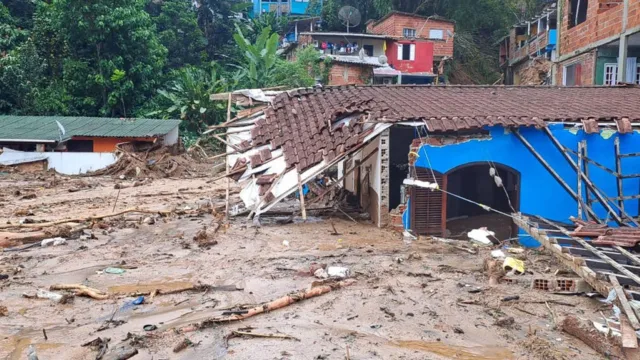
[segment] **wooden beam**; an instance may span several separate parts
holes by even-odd
[[[640,199],[640,195],[629,195],[631,196],[614,197],[610,197],[607,199],[612,200],[631,200]]]
[[[602,270],[602,269],[616,272],[617,268],[607,261],[591,257],[583,257],[585,264],[595,271]],[[640,277],[640,267],[635,266],[631,265],[626,265],[618,264],[627,270],[635,275]],[[607,256],[609,256],[606,252],[601,252]],[[613,261],[617,263],[613,258],[609,258]],[[589,251],[588,249],[585,250]]]
[[[640,153],[630,153],[628,154],[621,154],[617,155],[621,158],[634,157],[640,157]]]
[[[607,297],[612,286],[607,282],[600,280],[595,272],[586,266],[582,265],[578,258],[562,252],[562,247],[552,243],[550,238],[545,233],[530,225],[529,219],[525,218],[518,214],[514,214],[514,222],[521,228],[542,244],[543,248],[552,255],[564,266],[569,269],[570,269],[583,279],[602,296]]]
[[[597,256],[593,254],[588,250],[581,247],[569,246],[563,246],[563,250],[568,252],[568,253],[586,258],[593,258]],[[627,258],[623,254],[615,252],[607,251],[608,252],[603,251],[606,255],[617,261],[627,261]]]
[[[581,174],[586,185],[593,193],[598,200],[605,208],[618,224],[625,226],[627,226],[622,219],[618,214],[611,206],[607,200],[599,191],[596,186],[592,183],[590,179],[585,176],[585,174]],[[543,128],[543,130],[550,139],[555,146],[562,154],[573,169],[573,170],[577,172],[577,165],[571,157],[566,151],[563,151],[563,145],[559,141],[547,127]],[[631,221],[637,226],[639,226],[638,223],[633,220]]]
[[[614,171],[599,163],[589,158],[587,158],[583,153],[582,157],[584,161],[585,162],[589,163],[603,170],[616,177],[620,175],[618,172]],[[568,152],[574,155],[579,156],[579,151],[575,151],[563,145],[563,149]],[[582,143],[584,147],[585,146],[586,146],[584,141],[582,141],[578,144]]]
[[[585,204],[583,200],[578,197],[576,193],[560,176],[547,162],[533,147],[518,131],[512,132],[542,165],[556,180],[572,197],[575,201],[582,203],[582,208],[586,210],[593,220],[599,223],[603,223],[602,222],[591,208],[591,207]]]
[[[582,190],[582,177],[581,177],[583,166],[584,161],[583,160],[583,156],[582,149],[583,143],[579,141],[578,146],[578,165],[577,188],[577,195],[579,199],[583,199]],[[579,219],[583,219],[583,210],[582,206],[583,202],[579,200],[577,203],[578,207],[578,211],[577,215]]]
[[[589,163],[585,160],[589,158],[588,157],[587,145],[586,140],[581,140],[582,146],[582,153],[584,173],[587,178],[591,177],[590,176],[589,173]],[[589,206],[592,204],[591,193],[587,188],[586,190],[586,202]]]
[[[231,180],[228,176],[226,179],[225,203],[225,223],[229,222],[230,198],[230,184]],[[229,121],[231,116],[232,95],[230,92],[228,96],[227,117],[227,122]],[[230,170],[229,161],[228,155],[225,160],[226,166],[226,173],[228,174]],[[234,151],[239,152],[239,149],[232,147]]]
[[[609,279],[612,284],[615,291],[618,299],[623,310],[629,319],[629,321],[634,330],[640,330],[640,323],[637,318],[634,312],[629,303],[626,295],[623,289],[618,280],[615,276],[609,276]],[[634,347],[637,348],[637,340]]]
[[[596,255],[603,260],[609,264],[616,270],[630,278],[640,286],[640,277],[616,262],[610,258],[601,251],[597,249],[584,240],[576,237],[572,238],[585,248],[592,251]],[[567,236],[571,237],[569,231],[563,228],[558,225],[554,225],[560,230],[563,230],[563,233]],[[554,224],[543,218],[539,218],[551,225]]]
[[[614,246],[614,248],[627,257],[632,262],[639,266],[640,266],[640,258],[637,256],[631,253],[625,249],[619,246]]]
[[[621,163],[620,152],[620,138],[616,137],[614,141],[614,146],[616,165],[616,173],[622,175]],[[623,190],[623,180],[622,176],[616,176],[617,183],[618,201],[618,205],[622,212],[624,211],[624,200],[621,199],[624,197]]]
[[[305,204],[303,188],[303,184],[302,184],[300,172],[297,173],[298,189],[300,197],[300,204],[302,217],[306,222],[307,218]]]

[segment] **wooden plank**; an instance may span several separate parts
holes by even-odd
[[[536,228],[531,226],[529,219],[518,214],[514,214],[514,221],[518,226],[524,230],[543,245],[543,249],[552,255],[565,267],[572,270],[600,294],[606,297],[609,293],[612,285],[607,282],[600,280],[595,272],[587,267],[581,265],[578,259],[568,254],[562,253],[562,248],[552,243],[550,238],[545,234]]]
[[[611,206],[604,196],[600,193],[598,189],[585,174],[582,174],[582,177],[586,185],[593,193],[596,198],[601,204],[611,215],[618,224],[622,225],[626,225],[622,219],[618,214]],[[563,150],[564,147],[548,128],[544,127],[543,131],[551,140],[555,146],[562,154],[573,169],[573,170],[577,172],[577,166],[575,162],[567,152]],[[637,226],[640,225],[634,220],[631,221]]]
[[[607,172],[612,175],[617,177],[619,174],[618,172],[614,171],[603,165],[589,158],[583,153],[582,156],[582,160],[586,163],[588,163],[594,165],[599,168]],[[580,155],[579,151],[575,151],[563,145],[563,149],[568,152],[579,157],[580,157]],[[584,141],[583,141],[578,144],[583,143],[583,147],[584,145]]]
[[[640,157],[640,153],[629,153],[627,154],[620,154],[619,156],[620,158],[633,157]]]
[[[631,196],[613,197],[608,197],[609,200],[619,200],[617,201],[624,200],[631,200],[640,199],[640,195],[629,195]]]
[[[582,190],[582,182],[583,162],[584,164],[583,158],[583,154],[582,149],[583,143],[579,141],[578,146],[578,165],[577,188],[577,195],[579,199],[583,199]],[[583,202],[581,201],[577,201],[578,209],[578,213],[577,215],[579,219],[583,219],[583,210],[582,206]]]
[[[616,165],[616,170],[617,174],[622,174],[621,164],[620,151],[620,138],[616,137],[614,141],[614,146]],[[624,201],[621,199],[624,197],[623,190],[623,176],[616,176],[617,184],[617,190],[619,199],[618,201],[618,205],[622,212],[624,212]]]
[[[611,264],[606,261],[597,259],[592,257],[583,257],[586,265],[591,268],[595,270],[603,269],[611,271],[619,270]],[[625,265],[619,264],[623,267],[635,275],[640,276],[640,268],[632,265]],[[603,251],[602,253],[606,255]],[[584,249],[588,251],[590,250]]]
[[[640,174],[632,174],[628,175],[621,175],[620,177],[623,179],[640,178]]]
[[[640,330],[640,322],[637,318],[634,312],[629,303],[626,295],[623,289],[618,280],[616,276],[609,276],[609,279],[611,282],[615,291],[616,291],[617,298],[624,312],[629,319],[630,324],[634,330]],[[634,347],[637,348],[637,341]]]
[[[619,246],[614,246],[614,248],[627,257],[633,263],[640,266],[640,258],[637,256],[631,253],[625,249]]]
[[[596,255],[603,260],[613,266],[616,270],[630,278],[640,286],[640,277],[616,262],[607,256],[601,251],[597,249],[584,240],[579,238],[574,238],[577,242],[585,248],[592,251]],[[557,225],[556,226],[559,230],[563,230],[566,236],[571,236],[569,232],[565,229]],[[549,222],[545,219],[541,218],[540,219],[552,225],[553,223]]]
[[[566,246],[562,249],[573,255],[584,257],[597,257],[592,252],[588,250],[581,247],[570,246]],[[604,252],[608,256],[617,261],[625,261],[628,259],[624,255],[616,252]]]
[[[631,323],[629,318],[624,314],[620,314],[620,323],[622,342],[622,347],[628,349],[638,349],[638,339],[632,324]]]

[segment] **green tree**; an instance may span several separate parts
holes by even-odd
[[[166,88],[158,91],[160,97],[158,101],[160,110],[146,114],[149,116],[159,116],[165,118],[181,118],[184,122],[183,130],[193,133],[198,133],[203,130],[209,125],[213,125],[224,121],[226,114],[226,103],[211,101],[210,96],[212,94],[228,91],[231,85],[221,74],[221,69],[213,62],[207,70],[190,66],[173,71],[170,75],[171,79]]]
[[[197,14],[195,8],[191,0],[166,0],[162,2],[150,2],[147,6],[147,10],[151,15],[156,25],[159,40],[168,49],[167,66],[170,68],[178,68],[188,65],[199,65],[207,56],[206,52],[207,40],[198,25]]]
[[[62,68],[62,83],[66,92],[70,97],[69,110],[87,115],[125,116],[143,103],[155,90],[159,84],[159,78],[166,60],[166,49],[160,44],[151,18],[144,10],[145,0],[52,0],[51,4],[38,9],[49,16],[51,23],[43,21],[39,24],[48,26],[55,34],[47,36],[58,37],[66,50],[61,55],[63,61],[53,60],[60,63]],[[117,71],[123,71],[125,75],[121,78],[111,76]],[[45,29],[33,29],[38,33],[43,33]]]
[[[16,20],[10,13],[8,8],[1,4],[0,5],[0,59],[9,51],[15,48],[27,39],[29,32],[19,27]]]
[[[272,33],[270,27],[264,28],[254,43],[248,40],[243,34],[242,30],[236,25],[237,32],[233,36],[238,47],[243,55],[235,66],[238,68],[238,76],[241,80],[241,85],[248,88],[263,88],[273,85],[277,61],[279,58],[277,51],[279,37],[277,33]]]

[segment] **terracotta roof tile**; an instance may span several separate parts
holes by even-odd
[[[460,86],[341,86],[312,89],[304,89],[278,95],[266,112],[266,120],[258,121],[251,133],[253,146],[272,144],[272,150],[282,147],[288,169],[298,164],[303,170],[320,162],[322,158],[333,159],[342,152],[357,146],[373,129],[365,130],[360,123],[368,119],[373,122],[387,122],[412,121],[423,122],[430,132],[452,132],[498,125],[506,127],[534,126],[543,127],[546,121],[567,121],[576,122],[593,119],[596,126],[599,120],[609,121],[626,118],[629,123],[640,119],[640,88],[610,87],[574,87],[570,88],[542,87]],[[340,125],[338,129],[330,130],[329,125],[350,114],[357,117],[347,126]],[[618,123],[620,131],[629,131],[627,122]]]

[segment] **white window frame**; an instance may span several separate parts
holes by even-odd
[[[636,67],[636,72],[635,83],[639,85],[640,85],[640,64],[637,64]]]
[[[603,85],[608,86],[615,86],[617,83],[618,68],[618,64],[616,63],[606,63],[604,64],[603,73]],[[607,70],[610,69],[611,71],[610,76],[611,76],[609,80],[607,78]]]
[[[415,44],[397,44],[398,45],[398,49],[397,60],[404,61],[415,61],[415,53],[416,51]],[[403,58],[403,54],[404,46],[408,46],[407,45],[410,47],[410,52],[409,59],[405,59]]]
[[[435,39],[444,40],[444,30],[442,29],[430,29],[429,32],[429,38],[431,39]]]
[[[415,38],[417,35],[417,30],[413,28],[403,28],[403,37],[408,38]],[[411,33],[412,31],[413,35],[407,35],[407,33]]]

